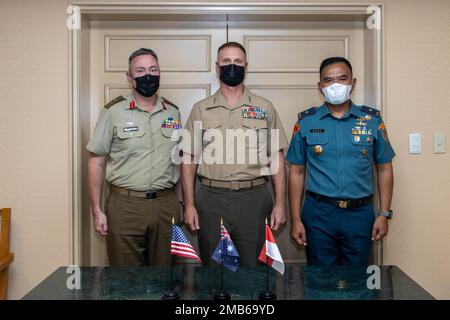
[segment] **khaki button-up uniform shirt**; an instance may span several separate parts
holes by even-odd
[[[265,175],[269,175],[269,166],[270,156],[274,153],[287,148],[287,140],[279,117],[271,102],[250,92],[246,87],[244,93],[234,106],[230,106],[218,90],[215,94],[195,104],[190,115],[185,127],[182,146],[184,152],[193,155],[197,162],[200,162],[198,168],[198,175],[209,179],[227,181],[239,181],[255,179]],[[197,127],[201,124],[201,130]]]
[[[179,179],[179,170],[171,160],[171,152],[176,152],[177,144],[181,130],[180,114],[178,109],[163,98],[158,96],[156,104],[151,113],[140,108],[132,95],[127,95],[125,99],[101,111],[94,133],[87,147],[88,150],[98,155],[107,156],[106,179],[112,185],[138,191],[157,190],[172,188]],[[132,101],[134,101],[135,108],[131,108]]]

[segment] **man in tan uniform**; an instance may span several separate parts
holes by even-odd
[[[164,98],[157,95],[160,73],[157,55],[151,50],[142,48],[132,53],[129,59],[129,70],[126,75],[133,91],[125,97],[119,96],[107,104],[100,114],[95,130],[87,148],[90,152],[88,162],[88,173],[89,193],[96,231],[107,239],[107,247],[110,265],[114,266],[169,265],[171,261],[170,249],[172,217],[179,223],[182,196],[176,187],[179,177],[179,169],[171,160],[171,152],[176,152],[179,132],[181,128],[180,114],[178,108]],[[105,211],[101,209],[100,198],[105,167],[109,193]]]
[[[219,47],[216,68],[220,81],[220,89],[213,95],[195,104],[188,119],[183,137],[183,144],[184,157],[182,167],[182,182],[185,199],[185,221],[191,230],[198,230],[200,255],[203,262],[209,266],[211,256],[219,240],[221,217],[230,234],[240,256],[241,265],[253,266],[257,264],[257,258],[264,242],[265,232],[265,219],[269,218],[271,228],[277,230],[285,221],[285,174],[283,150],[287,148],[287,141],[279,118],[271,102],[250,92],[244,85],[245,72],[247,65],[246,53],[241,44],[230,42]],[[274,188],[275,204],[266,185],[271,175]],[[201,184],[194,198],[194,184],[196,173],[200,180]]]

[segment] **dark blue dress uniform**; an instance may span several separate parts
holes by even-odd
[[[357,106],[350,101],[350,110],[340,119],[333,117],[325,104],[319,107],[314,107],[300,113],[286,157],[289,164],[306,166],[306,195],[301,218],[305,227],[308,245],[306,249],[308,265],[367,265],[370,254],[372,228],[375,217],[374,209],[371,201],[374,191],[373,163],[380,164],[391,162],[395,153],[388,139],[385,126],[378,110],[363,106]]]

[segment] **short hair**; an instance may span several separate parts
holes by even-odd
[[[130,55],[129,60],[129,69],[131,66],[131,61],[136,57],[143,55],[149,55],[153,56],[158,62],[158,58],[157,55],[153,50],[146,48],[141,48],[136,50]]]
[[[344,63],[348,66],[352,73],[353,73],[352,67],[351,63],[345,58],[343,57],[330,57],[326,59],[322,61],[322,62],[319,69],[319,74],[321,75],[324,68],[330,65],[337,63]]]
[[[243,51],[245,56],[246,56],[246,51],[245,49],[240,43],[236,42],[227,42],[223,44],[218,48],[217,54],[219,54],[220,51],[226,48],[232,47],[233,48],[238,48]]]

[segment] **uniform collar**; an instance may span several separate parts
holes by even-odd
[[[139,109],[140,111],[147,112],[147,111],[140,108],[136,101],[133,93],[131,93],[125,97],[126,99],[126,105],[125,109],[131,110],[132,101],[134,101],[135,110]],[[156,103],[151,113],[152,114],[153,114],[162,110],[166,110],[166,107],[161,96],[157,95],[157,98]]]
[[[355,115],[357,118],[364,116],[364,114],[350,99],[350,108],[346,114],[340,119],[344,119],[347,118],[351,115]],[[325,116],[330,115],[331,117],[331,114],[326,104],[327,103],[323,103],[317,112],[320,119],[324,118]]]
[[[208,109],[219,107],[223,107],[230,110],[238,108],[245,105],[251,105],[252,101],[252,94],[245,85],[244,88],[244,92],[239,98],[235,106],[230,106],[223,96],[220,91],[220,89],[217,90],[212,97],[213,101],[212,100],[212,105],[207,108]]]

